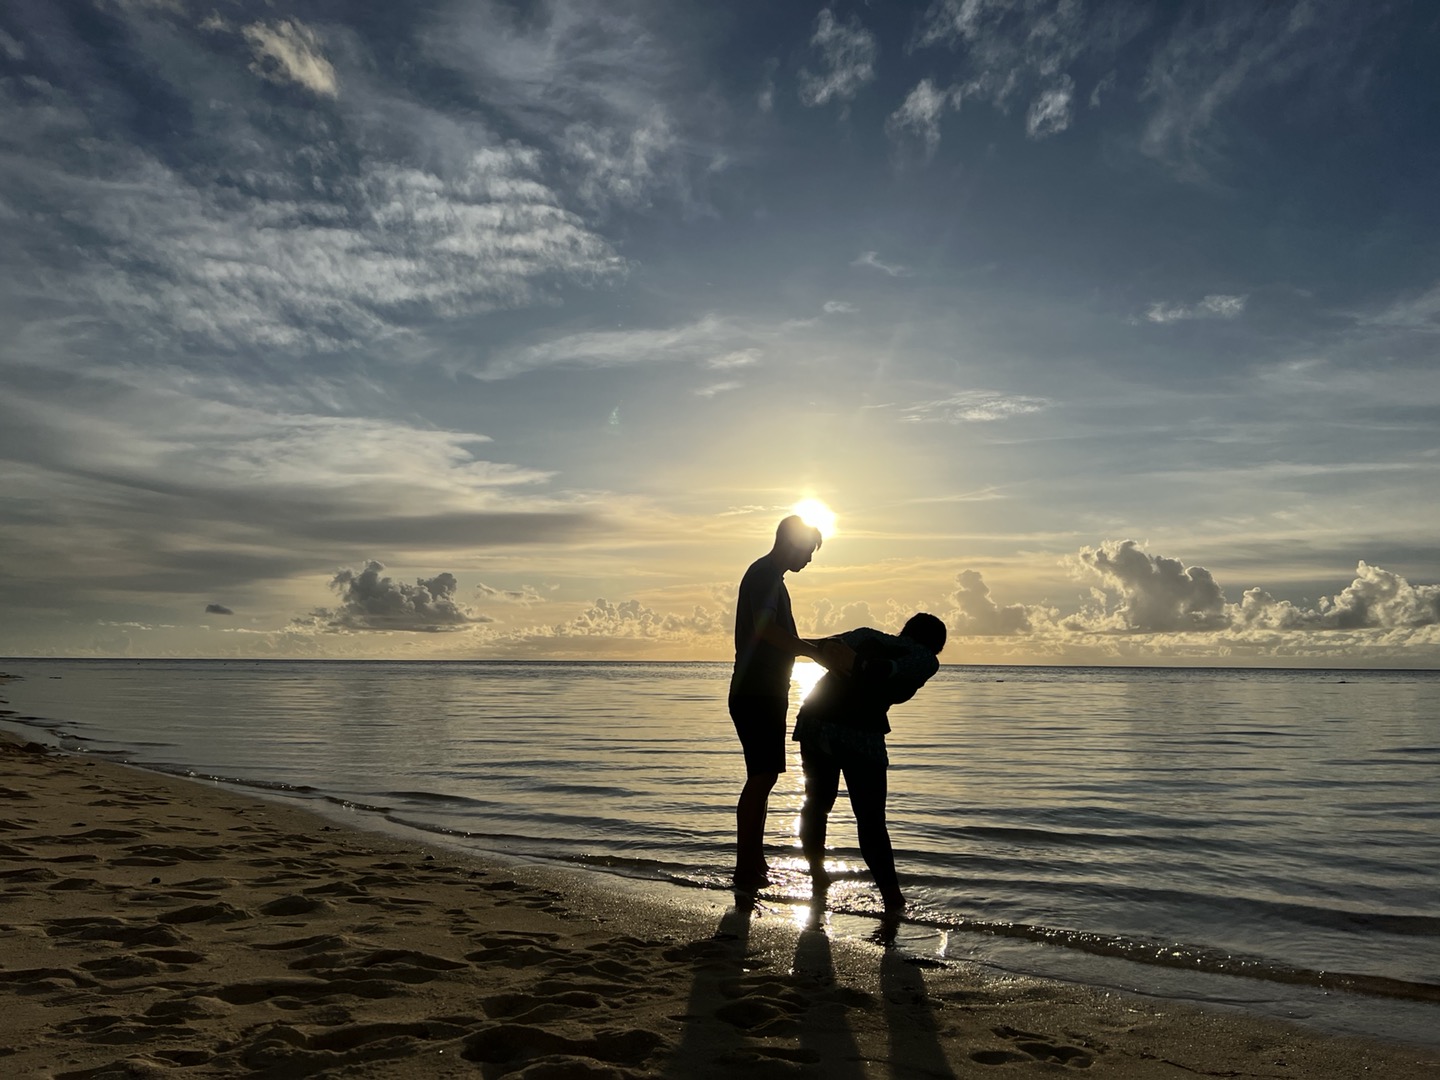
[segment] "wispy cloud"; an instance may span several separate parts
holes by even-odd
[[[858,310],[854,305],[846,301],[829,300],[822,305],[823,311],[827,314],[849,314],[854,313]]]
[[[1224,157],[1227,141],[1223,123],[1230,111],[1251,96],[1278,86],[1304,81],[1310,94],[1343,84],[1342,73],[1352,77],[1361,42],[1371,39],[1368,30],[1388,16],[1387,6],[1295,0],[1274,4],[1226,3],[1204,11],[1188,8],[1165,43],[1152,54],[1140,97],[1154,106],[1142,136],[1141,149],[1190,181],[1206,180]]]
[[[743,384],[737,381],[728,381],[710,384],[693,391],[698,397],[710,398],[740,388]]]
[[[852,261],[851,266],[874,269],[879,271],[891,277],[902,277],[912,274],[909,268],[903,265],[882,260],[877,251],[867,251],[860,254],[856,259]]]
[[[1074,84],[1068,75],[1061,75],[1057,85],[1042,91],[1032,101],[1027,113],[1026,128],[1031,138],[1041,138],[1062,132],[1070,126],[1073,114],[1072,105]]]
[[[42,587],[54,600],[88,594],[99,576],[111,597],[147,591],[204,598],[288,580],[358,548],[384,551],[406,563],[433,551],[531,546],[603,529],[598,500],[543,493],[551,473],[484,459],[477,450],[489,440],[472,433],[419,428],[402,422],[287,412],[220,404],[175,393],[72,377],[66,401],[56,402],[13,392],[0,399],[0,458],[6,461],[0,497],[27,503],[44,496],[46,513],[0,520],[0,546],[27,565],[31,586],[0,573],[0,601]],[[102,566],[85,554],[92,549],[110,553]]]
[[[945,103],[957,108],[962,101],[987,102],[1002,112],[1008,112],[1018,99],[1026,102],[1026,131],[1031,138],[1042,138],[1064,132],[1073,120],[1074,75],[1069,71],[1082,59],[1109,58],[1146,23],[1144,11],[1119,9],[1098,17],[1073,0],[938,0],[923,17],[915,41],[915,48],[946,47],[958,57],[953,85],[946,98],[935,98],[933,85],[917,97],[920,87],[911,92],[916,104],[910,119],[928,140],[938,141],[938,129],[933,125]]]
[[[902,408],[901,419],[910,423],[988,423],[1040,412],[1051,405],[1046,399],[1021,395],[1007,395],[985,390],[974,390],[959,393],[946,398],[914,403]]]
[[[1189,304],[1154,301],[1146,311],[1145,318],[1152,323],[1164,324],[1195,319],[1236,319],[1245,312],[1247,296],[1213,294],[1205,296],[1199,303]]]
[[[812,49],[820,54],[821,70],[812,73],[807,67],[801,70],[799,78],[799,97],[806,106],[821,106],[833,100],[844,102],[853,98],[860,89],[875,78],[875,62],[879,47],[874,36],[853,16],[845,22],[838,22],[831,8],[824,8],[817,17],[815,30],[810,42]]]
[[[758,352],[753,346],[743,347],[749,334],[731,321],[711,313],[687,325],[665,328],[582,332],[502,352],[474,374],[488,380],[512,377],[529,371],[560,366],[583,367],[609,367],[657,363],[700,362],[717,369],[747,366],[758,361]]]
[[[1440,282],[1428,289],[1399,299],[1377,314],[1365,317],[1362,321],[1369,325],[1387,328],[1434,333],[1440,332]]]
[[[319,95],[334,97],[338,96],[338,83],[335,69],[324,55],[319,38],[314,30],[297,20],[280,20],[272,23],[257,22],[244,27],[242,33],[255,54],[250,69],[272,82],[297,84]]]
[[[918,136],[924,143],[927,155],[933,154],[938,147],[941,139],[940,123],[946,110],[959,109],[963,95],[959,87],[941,89],[929,78],[925,78],[912,88],[901,105],[886,121],[886,129],[892,138],[899,138],[907,134]]]
[[[704,365],[709,368],[719,370],[728,370],[753,366],[759,363],[762,355],[759,348],[745,348],[710,357],[704,360]]]
[[[582,0],[545,0],[523,14],[496,0],[481,0],[448,9],[424,37],[428,49],[471,83],[486,107],[503,115],[505,127],[521,133],[527,143],[553,152],[564,165],[564,172],[580,198],[593,207],[647,205],[661,191],[686,202],[694,198],[697,180],[721,166],[728,155],[717,141],[717,118],[701,88],[691,83],[695,65],[677,51],[681,43],[656,33],[643,4],[593,4]]]
[[[28,207],[22,228],[15,232],[9,271],[27,280],[22,289],[52,310],[98,312],[115,327],[158,344],[234,349],[334,350],[406,330],[421,312],[443,318],[544,300],[556,281],[604,281],[624,275],[625,267],[610,245],[568,209],[543,177],[539,152],[514,144],[485,146],[489,136],[474,132],[481,147],[452,162],[427,167],[362,157],[355,172],[326,185],[313,182],[313,172],[345,168],[322,148],[255,163],[244,186],[216,182],[214,169],[190,176],[135,146],[95,143],[83,165],[64,149],[89,122],[72,107],[51,108],[12,99],[1,101],[32,126],[32,156],[0,165],[10,191]],[[60,260],[59,253],[77,249],[80,257]],[[20,274],[16,258],[25,258],[30,273]],[[78,250],[75,235],[89,237]]]
[[[523,585],[516,589],[500,589],[481,582],[476,584],[476,595],[486,601],[517,605],[527,607],[546,601],[533,586]]]

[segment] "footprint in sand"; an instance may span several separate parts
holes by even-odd
[[[526,1075],[542,1075],[556,1078],[605,1076],[596,1065],[644,1067],[668,1041],[658,1033],[644,1029],[602,1030],[589,1037],[569,1037],[541,1027],[510,1023],[499,1023],[468,1036],[461,1055],[465,1060],[502,1066],[504,1073],[525,1068]],[[542,1061],[552,1068],[537,1068]]]
[[[1020,1062],[1037,1062],[1066,1068],[1087,1069],[1094,1063],[1094,1055],[1090,1050],[1062,1042],[1049,1035],[1033,1033],[1003,1025],[992,1029],[993,1033],[1011,1044],[1011,1048],[975,1051],[969,1057],[979,1065],[998,1066]]]

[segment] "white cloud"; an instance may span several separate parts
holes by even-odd
[[[1234,612],[1236,624],[1243,627],[1286,631],[1299,629],[1348,630],[1407,630],[1440,625],[1440,585],[1414,585],[1398,574],[1368,564],[1363,560],[1358,563],[1355,580],[1343,590],[1332,597],[1322,597],[1315,609],[1302,609],[1286,601],[1278,601],[1264,589],[1249,589]]]
[[[966,569],[956,576],[958,588],[949,598],[956,611],[947,620],[954,632],[961,635],[974,635],[978,636],[1028,634],[1036,627],[1038,620],[1032,619],[1032,609],[1019,603],[1001,607],[990,596],[990,590],[984,582],[981,573]],[[1049,612],[1040,612],[1044,617]]]
[[[1423,292],[1397,300],[1377,315],[1368,316],[1363,321],[1368,324],[1380,327],[1433,333],[1440,332],[1440,282]]]
[[[809,44],[821,54],[823,69],[818,74],[802,68],[799,80],[799,94],[801,102],[808,106],[821,106],[832,100],[847,101],[875,77],[874,64],[879,49],[875,38],[854,16],[846,23],[837,22],[831,8],[824,8],[817,17],[816,28]]]
[[[710,398],[740,388],[743,384],[737,381],[728,381],[710,384],[693,391],[698,397]]]
[[[726,353],[708,358],[703,362],[706,367],[719,370],[727,370],[752,366],[760,362],[762,352],[757,348],[747,348]]]
[[[1008,112],[1017,99],[1026,100],[1026,127],[1031,138],[1043,138],[1067,129],[1073,112],[1074,80],[1068,69],[1083,57],[1098,55],[1108,60],[1149,18],[1142,10],[1110,12],[1101,19],[1074,0],[941,0],[930,7],[921,23],[915,44],[919,47],[944,46],[963,58],[962,73],[950,93],[952,102],[986,101],[1002,112]]]
[[[851,303],[844,301],[828,300],[823,305],[823,311],[828,314],[851,314],[857,311],[856,307]]]
[[[411,566],[437,557],[473,561],[482,550],[519,550],[605,534],[610,497],[546,493],[550,472],[483,458],[487,438],[473,433],[432,429],[378,419],[308,414],[269,405],[248,407],[189,397],[135,376],[135,384],[71,376],[63,399],[50,400],[15,391],[0,396],[0,457],[10,462],[0,473],[0,501],[45,506],[45,513],[0,519],[0,544],[9,559],[30,566],[25,576],[9,575],[0,559],[0,609],[34,595],[42,608],[61,602],[93,606],[98,590],[110,597],[166,597],[185,610],[214,597],[245,598],[246,611],[258,613],[254,589],[290,596],[296,582],[324,570],[336,555],[353,560],[378,549]]]
[[[19,62],[25,58],[26,51],[23,44],[0,29],[0,50],[10,61]]]
[[[644,5],[573,0],[544,0],[521,9],[500,0],[478,0],[448,7],[424,37],[429,54],[451,64],[461,77],[470,81],[479,101],[505,116],[505,130],[519,132],[527,143],[554,151],[578,196],[592,207],[648,205],[662,191],[688,202],[697,198],[694,188],[706,174],[720,168],[728,156],[717,140],[719,126],[711,97],[695,84],[699,65],[681,53],[683,39],[657,32]]]
[[[524,347],[505,350],[475,374],[484,379],[508,378],[528,371],[559,366],[608,367],[653,363],[700,362],[709,367],[721,369],[752,364],[759,353],[753,348],[735,348],[747,335],[729,320],[711,313],[690,324],[670,328],[583,332]]]
[[[657,174],[676,146],[677,138],[665,113],[657,107],[627,130],[617,130],[588,123],[574,123],[565,130],[562,152],[581,168],[577,192],[586,203],[599,206],[614,202],[632,206],[647,204],[657,184]]]
[[[615,602],[600,598],[571,620],[531,632],[536,636],[567,638],[595,637],[611,639],[682,640],[711,637],[732,632],[731,615],[726,611],[713,611],[697,604],[688,614],[666,613],[649,607],[635,599]]]
[[[860,254],[856,259],[852,261],[851,266],[875,269],[891,277],[900,277],[909,276],[911,272],[908,267],[899,264],[889,263],[882,260],[877,251],[867,251]]]
[[[943,399],[919,402],[903,407],[901,419],[910,423],[981,423],[999,421],[1042,411],[1051,405],[1046,399],[1017,395],[1006,395],[986,390],[963,391]]]
[[[886,130],[894,139],[908,132],[921,138],[925,145],[927,155],[932,154],[940,143],[940,122],[947,109],[959,109],[963,93],[958,86],[940,90],[930,78],[924,78],[910,91],[901,105],[886,121]]]
[[[1186,568],[1178,560],[1148,554],[1134,541],[1107,541],[1096,548],[1082,548],[1076,559],[1077,572],[1100,581],[1095,597],[1102,606],[1100,613],[1083,613],[1066,621],[1074,629],[1110,629],[1165,633],[1178,631],[1221,629],[1229,624],[1224,594],[1208,570],[1197,566]]]
[[[472,624],[490,622],[490,618],[461,607],[454,598],[458,580],[450,573],[441,573],[430,579],[418,579],[413,586],[381,575],[385,566],[371,559],[360,572],[350,568],[340,569],[329,584],[341,597],[340,607],[334,609],[320,608],[313,611],[307,621],[327,630],[356,632],[361,631],[445,632],[461,630]]]
[[[868,602],[862,601],[849,602],[837,608],[830,599],[823,599],[814,603],[811,624],[801,630],[815,637],[834,635],[858,627],[876,627],[878,621]]]
[[[1206,296],[1197,303],[1189,305],[1179,303],[1153,302],[1147,310],[1145,317],[1150,322],[1162,324],[1195,319],[1235,319],[1244,313],[1248,297],[1244,296],[1214,294]]]
[[[1068,128],[1072,119],[1073,81],[1067,76],[1061,76],[1061,84],[1041,92],[1032,102],[1028,111],[1026,125],[1028,135],[1033,138],[1042,138],[1062,132]]]
[[[333,97],[338,96],[338,84],[335,70],[323,54],[318,36],[313,30],[297,20],[282,20],[272,23],[254,23],[243,28],[242,33],[256,55],[250,69],[268,80],[280,84],[295,83],[319,95]]]
[[[200,341],[224,349],[332,350],[404,331],[419,311],[443,317],[536,303],[548,296],[556,280],[599,281],[621,277],[627,268],[606,242],[560,204],[558,195],[540,179],[540,157],[534,150],[511,145],[481,148],[441,171],[367,160],[342,195],[302,195],[285,175],[253,176],[251,184],[293,193],[287,199],[194,185],[161,163],[129,150],[118,153],[104,176],[82,176],[33,162],[29,167],[53,214],[93,233],[83,261],[64,275],[46,275],[28,286],[46,300],[69,306],[88,299],[105,315],[147,339],[188,346]]]
[[[481,582],[476,584],[476,594],[487,601],[514,604],[526,607],[546,601],[533,586],[523,585],[517,589],[500,589]]]
[[[1237,3],[1219,5],[1202,16],[1196,8],[1181,18],[1168,40],[1152,54],[1141,97],[1154,105],[1142,138],[1141,149],[1190,181],[1204,181],[1222,157],[1225,144],[1223,124],[1228,112],[1246,99],[1274,87],[1309,79],[1307,95],[1324,85],[1339,86],[1360,43],[1369,40],[1369,22],[1387,17],[1384,5],[1317,3],[1311,0],[1263,4]]]

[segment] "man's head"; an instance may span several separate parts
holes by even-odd
[[[902,629],[901,636],[909,638],[923,645],[937,655],[943,650],[947,637],[947,631],[944,622],[934,615],[921,612],[911,617]]]
[[[797,572],[807,566],[814,552],[822,545],[822,536],[818,529],[809,525],[798,515],[790,515],[782,520],[777,528],[773,551],[788,570]]]

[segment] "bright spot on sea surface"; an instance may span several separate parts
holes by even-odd
[[[818,529],[824,538],[830,537],[835,532],[836,515],[823,501],[813,498],[807,498],[798,502],[791,508],[791,512],[799,516],[808,524]]]

